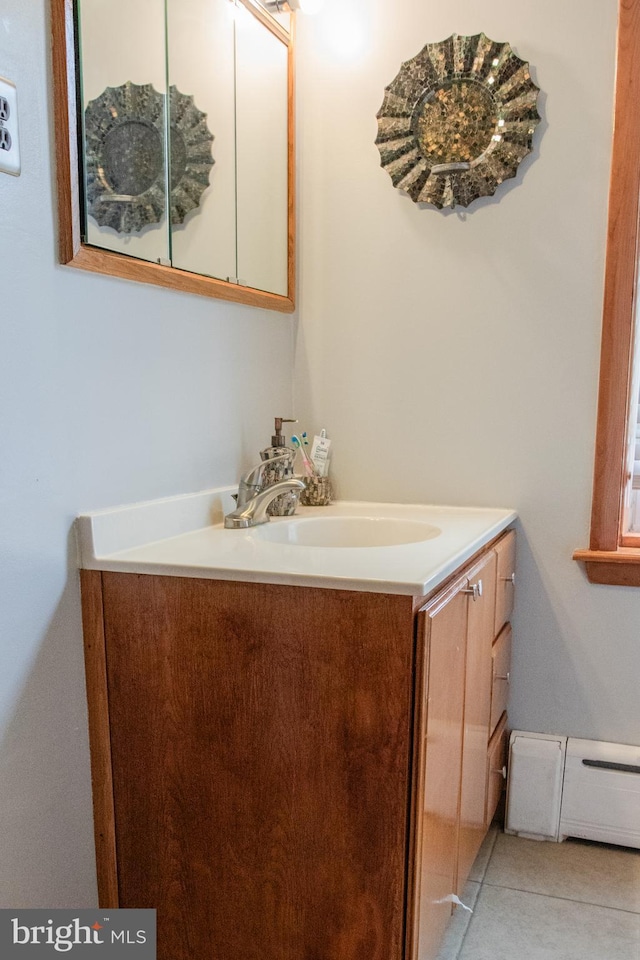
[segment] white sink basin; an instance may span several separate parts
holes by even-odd
[[[254,529],[256,536],[273,543],[311,547],[381,547],[402,545],[427,541],[440,535],[441,529],[426,522],[402,518],[347,516],[323,516],[274,521]]]

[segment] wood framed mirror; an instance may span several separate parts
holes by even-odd
[[[75,268],[287,313],[295,309],[295,188],[293,22],[289,29],[247,0],[144,0],[133,9],[129,0],[51,0],[60,262]],[[144,158],[133,168],[126,165],[129,152],[137,149]]]

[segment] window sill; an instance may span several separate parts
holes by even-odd
[[[592,550],[587,549],[574,551],[573,559],[584,562],[588,578],[591,583],[628,586],[640,586],[640,548],[620,547],[614,551]]]

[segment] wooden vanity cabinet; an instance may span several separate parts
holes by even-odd
[[[429,601],[408,596],[126,573],[81,571],[100,904],[104,907],[146,907],[158,910],[158,960],[432,960],[451,912],[451,894],[459,891],[487,828],[492,647],[498,555],[491,544]],[[483,579],[483,598],[464,592]]]

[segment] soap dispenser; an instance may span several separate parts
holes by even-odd
[[[274,433],[271,438],[271,445],[260,452],[261,459],[268,462],[274,458],[288,457],[288,459],[279,459],[271,465],[267,464],[263,470],[263,487],[268,487],[284,479],[294,477],[293,465],[296,451],[287,445],[282,430],[283,423],[295,423],[297,420],[277,417],[275,421]],[[267,508],[267,513],[271,516],[290,516],[294,514],[298,503],[298,493],[294,491],[289,491],[275,498]]]

